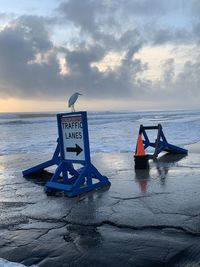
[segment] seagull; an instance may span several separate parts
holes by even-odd
[[[77,92],[73,94],[69,99],[68,103],[68,107],[71,107],[71,111],[74,112],[75,112],[74,103],[75,105],[76,100],[77,100],[79,95],[83,95]]]

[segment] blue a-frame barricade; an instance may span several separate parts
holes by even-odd
[[[153,154],[152,155],[148,154],[148,158],[153,158],[153,159],[157,158],[158,154],[163,151],[174,154],[183,154],[187,155],[188,154],[188,150],[185,149],[171,144],[169,143],[168,142],[163,132],[161,123],[156,126],[146,126],[140,125],[139,134],[139,135],[143,135],[144,139],[143,138],[144,149],[148,148],[149,146],[155,148],[155,150]],[[146,131],[148,131],[149,130],[158,130],[157,135],[155,142],[150,142],[149,138]]]
[[[108,178],[100,173],[91,162],[90,155],[89,140],[88,131],[87,116],[87,112],[81,111],[83,112],[63,113],[57,114],[58,130],[59,135],[57,147],[51,160],[45,162],[22,172],[24,176],[48,167],[55,164],[58,165],[55,172],[50,180],[45,186],[45,192],[48,194],[53,194],[57,190],[65,191],[66,195],[70,196],[76,196],[82,193],[108,185],[110,185]],[[83,141],[83,148],[81,148],[81,152],[85,155],[80,159],[67,159],[66,157],[64,143],[64,137],[61,124],[61,121],[64,116],[65,117],[81,116],[82,127]],[[75,169],[73,164],[78,164],[82,166],[81,168]]]
[[[54,165],[59,165],[61,161],[60,150],[60,142],[58,137],[57,141],[57,145],[54,153],[52,157],[53,158],[47,161],[30,168],[25,170],[22,172],[23,176],[26,176],[32,173],[37,172],[44,169]]]

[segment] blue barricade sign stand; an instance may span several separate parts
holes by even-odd
[[[143,141],[144,149],[148,148],[149,146],[155,148],[155,150],[153,154],[151,155],[147,155],[149,159],[153,159],[157,158],[158,154],[163,151],[173,154],[181,154],[186,155],[188,154],[188,150],[185,149],[171,144],[169,143],[168,142],[163,132],[161,124],[156,125],[158,126],[146,126],[140,125],[139,134],[139,135],[143,135],[144,139]],[[155,142],[150,142],[150,141],[146,132],[146,131],[150,130],[158,130],[157,135]]]
[[[24,176],[33,172],[37,171],[55,164],[58,165],[53,176],[50,181],[46,183],[45,190],[48,195],[52,193],[56,190],[60,190],[65,191],[68,196],[75,196],[88,191],[99,188],[103,186],[110,185],[108,178],[100,173],[91,162],[90,155],[87,118],[87,112],[74,112],[72,113],[65,113],[57,114],[58,131],[59,135],[57,147],[51,160],[43,163],[24,171],[23,174]],[[73,163],[81,164],[83,168],[76,169],[74,168]]]
[[[61,161],[60,152],[60,142],[58,137],[57,142],[57,144],[56,149],[53,155],[52,159],[51,159],[47,161],[30,168],[25,170],[22,172],[23,176],[26,176],[32,173],[37,172],[53,165],[59,165]]]

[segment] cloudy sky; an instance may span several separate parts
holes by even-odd
[[[92,110],[109,110],[170,109],[199,108],[200,92],[200,0],[194,0],[65,0],[0,0],[0,112],[29,111],[67,110],[67,101],[69,96],[76,91],[83,93],[77,104],[77,109]]]

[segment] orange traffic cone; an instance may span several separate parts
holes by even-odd
[[[145,156],[145,151],[143,142],[142,137],[141,133],[140,135],[139,133],[138,137],[136,151],[135,155],[138,156]]]
[[[136,151],[134,156],[135,160],[135,169],[147,169],[149,168],[148,159],[148,155],[145,154],[145,151],[143,142],[142,138],[142,134],[139,133],[137,142]]]

